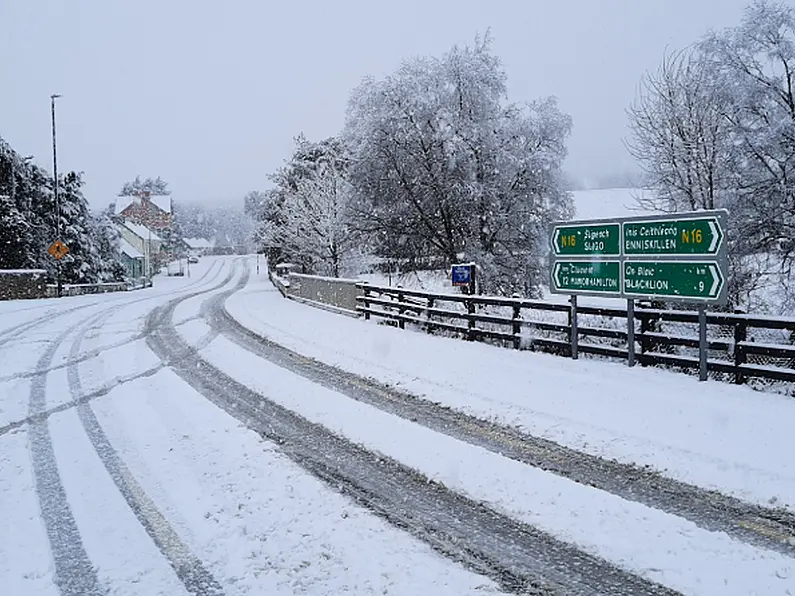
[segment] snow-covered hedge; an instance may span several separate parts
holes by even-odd
[[[47,271],[39,269],[0,269],[0,300],[27,299],[42,298],[46,296],[46,291]]]

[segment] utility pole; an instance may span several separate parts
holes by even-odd
[[[56,212],[57,240],[61,240],[61,214],[59,192],[59,185],[57,163],[56,125],[55,99],[62,97],[58,94],[52,94],[51,99],[52,140],[53,155],[54,189],[54,196]],[[57,295],[60,299],[62,295],[62,289],[61,268],[60,259],[56,259],[57,275]]]

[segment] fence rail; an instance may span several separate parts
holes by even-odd
[[[629,315],[626,309],[562,304],[523,299],[438,293],[360,283],[355,284],[358,289],[356,310],[366,318],[377,317],[404,329],[407,323],[431,333],[438,331],[460,335],[470,341],[486,341],[508,345],[516,349],[540,350],[566,356],[578,353],[629,360]],[[760,317],[739,313],[707,313],[707,369],[713,378],[740,384],[751,382],[785,383],[787,392],[795,394],[795,318]],[[635,307],[633,329],[636,362],[643,366],[661,366],[688,371],[699,369],[699,316],[697,312]],[[572,326],[576,331],[572,338]]]

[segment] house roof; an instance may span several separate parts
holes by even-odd
[[[189,248],[193,249],[212,248],[213,244],[210,240],[198,237],[196,238],[184,238],[183,241],[187,244]]]
[[[143,258],[145,256],[128,242],[124,238],[120,238],[120,251],[127,256],[133,259],[139,258]]]
[[[140,203],[141,201],[140,197],[136,196],[118,196],[116,199],[114,212],[117,216],[134,203]],[[154,195],[150,197],[150,201],[161,210],[167,213],[171,213],[172,209],[171,195],[156,196]]]
[[[143,240],[162,241],[162,238],[156,234],[156,233],[145,226],[140,224],[136,224],[126,220],[123,224],[126,228],[135,234]]]

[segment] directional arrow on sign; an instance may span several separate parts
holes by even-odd
[[[624,261],[624,293],[628,295],[673,298],[681,300],[711,301],[718,300],[722,293],[725,285],[725,280],[717,262],[672,261],[628,261]]]
[[[711,254],[715,253],[722,239],[722,234],[717,223],[716,219],[712,218],[707,222],[710,230],[711,237],[711,241],[708,248],[708,252]]]
[[[722,284],[723,280],[717,265],[714,264],[710,264],[709,267],[710,272],[713,277],[713,283],[710,289],[709,296],[711,298],[715,298],[718,296],[719,290]]]
[[[625,255],[650,256],[660,256],[664,255],[679,256],[718,255],[723,245],[724,235],[719,218],[713,216],[698,217],[655,219],[623,222],[624,251]]]

